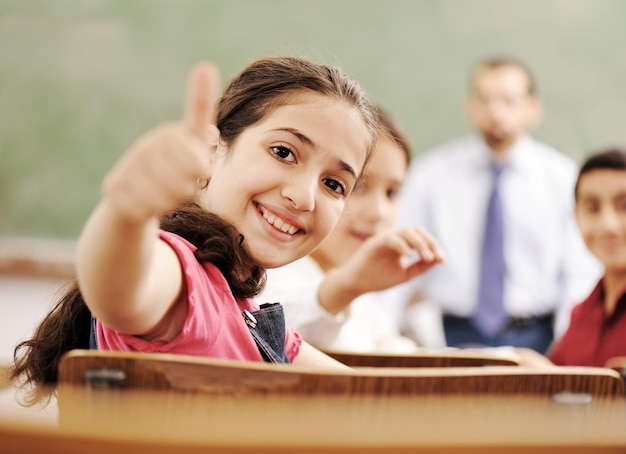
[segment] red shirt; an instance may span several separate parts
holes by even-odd
[[[626,356],[626,292],[618,299],[614,311],[611,315],[607,315],[604,308],[604,294],[603,281],[601,280],[586,300],[574,307],[568,329],[564,335],[550,350],[547,356],[554,363],[558,365],[604,367],[608,359],[618,356]]]

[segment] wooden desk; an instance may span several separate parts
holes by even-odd
[[[471,351],[460,349],[458,350],[446,350],[439,352],[430,351],[402,354],[373,354],[324,350],[326,354],[343,363],[352,367],[469,367],[492,366],[516,366],[520,364],[517,360],[486,353],[481,353],[475,350]]]
[[[59,390],[57,413],[55,400],[45,409],[20,407],[6,391],[0,397],[0,452],[95,453],[117,454],[132,453],[240,453],[244,452],[283,453],[357,452],[362,453],[460,453],[464,454],[493,453],[626,453],[626,401],[622,399],[598,399],[582,404],[562,404],[547,398],[512,398],[504,396],[467,397],[417,396],[356,397],[344,396],[219,396],[64,387]]]
[[[0,236],[0,275],[10,275],[28,277],[50,278],[68,280],[73,279],[75,275],[75,253],[76,243],[72,241],[53,239],[10,237]]]

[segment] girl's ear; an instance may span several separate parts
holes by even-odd
[[[209,124],[206,129],[206,135],[205,135],[209,152],[211,159],[212,164],[218,148],[220,139],[220,133],[218,128],[214,124]]]
[[[199,194],[204,191],[207,187],[211,178],[218,153],[220,133],[218,128],[213,123],[206,126],[204,133],[203,142],[205,143],[209,161],[205,177],[199,178],[197,182],[199,191],[196,197],[198,201],[203,197]]]
[[[206,177],[199,180],[198,183],[200,189],[205,188],[207,186],[214,169],[215,162],[218,152],[220,136],[219,130],[214,124],[210,124],[205,127],[203,138],[203,142],[205,143],[208,156],[208,167],[206,170]]]

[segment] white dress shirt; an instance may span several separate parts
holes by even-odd
[[[295,329],[302,335],[303,339],[319,349],[341,351],[372,353],[408,353],[418,350],[417,345],[411,340],[401,335],[383,311],[385,308],[373,293],[365,294],[357,298],[343,311],[336,315],[329,314],[319,303],[317,298],[318,288],[325,276],[324,272],[312,258],[307,256],[299,260],[279,268],[267,270],[267,282],[264,291],[255,298],[258,304],[280,302],[284,307],[287,325]]]
[[[503,206],[505,229],[504,255],[506,264],[504,298],[505,309],[513,317],[525,317],[557,312],[557,337],[567,325],[572,304],[583,300],[602,273],[600,265],[586,249],[576,225],[573,213],[574,187],[578,167],[573,161],[555,150],[528,137],[523,137],[508,151],[510,159],[501,176],[501,198]],[[439,305],[442,313],[469,318],[477,305],[480,259],[487,205],[493,182],[489,149],[481,138],[473,136],[444,145],[413,160],[401,194],[400,226],[423,226],[438,240],[448,260],[402,288],[405,297],[416,294]]]

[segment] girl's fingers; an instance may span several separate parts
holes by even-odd
[[[431,261],[441,261],[445,260],[445,256],[440,246],[431,234],[423,229],[419,228],[403,229],[403,235],[410,247],[416,250],[424,260]]]
[[[220,81],[220,75],[218,67],[208,62],[204,62],[196,65],[190,71],[187,84],[187,96],[184,115],[184,123],[188,130],[197,137],[203,140],[206,138],[207,125],[214,122],[214,107],[216,102],[219,97]]]

